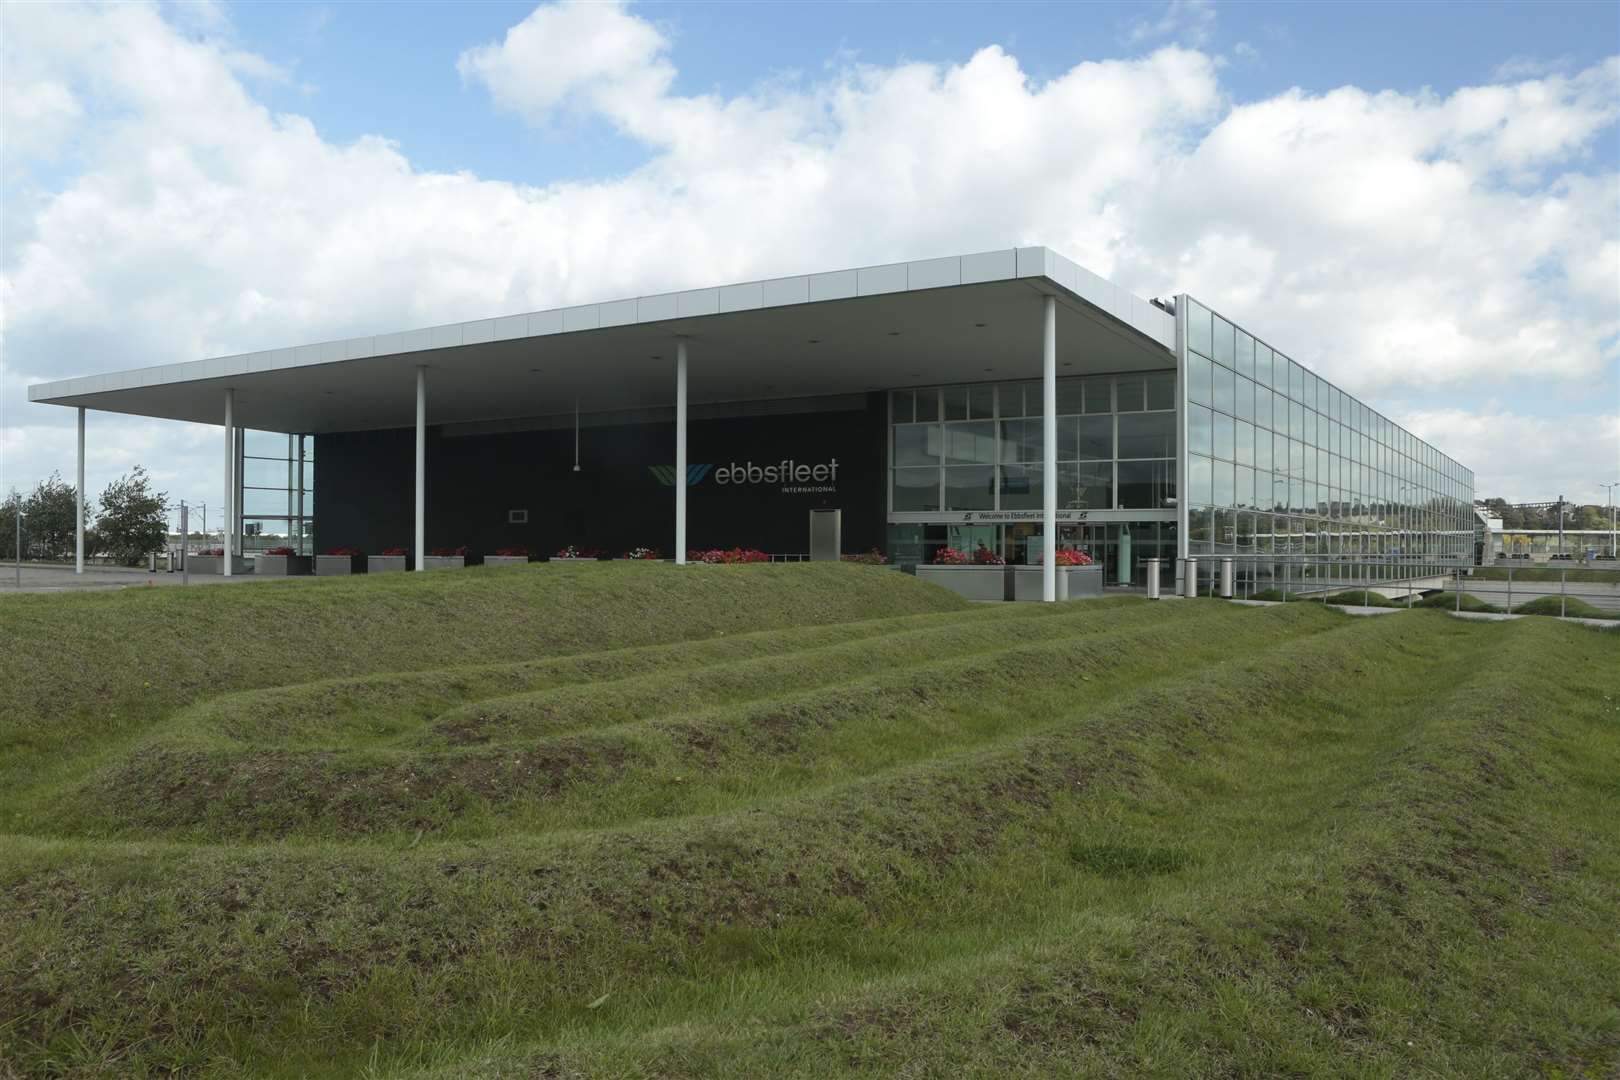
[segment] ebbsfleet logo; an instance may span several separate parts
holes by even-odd
[[[689,465],[687,469],[687,486],[696,486],[712,474],[716,485],[781,485],[786,492],[832,491],[838,480],[839,459],[833,458],[821,463],[801,463],[794,459],[784,459],[776,463],[758,464],[751,461],[733,462],[717,467],[711,464]],[[674,486],[677,473],[673,465],[654,465],[647,467],[662,486]]]
[[[653,465],[648,468],[661,485],[673,487],[675,483],[676,471],[674,465]],[[687,486],[695,486],[707,477],[714,466],[710,464],[688,464],[687,469]]]

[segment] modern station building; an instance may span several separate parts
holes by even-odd
[[[232,496],[233,547],[381,548],[551,551],[570,544],[620,551],[648,546],[682,559],[688,548],[745,546],[788,555],[807,551],[808,510],[840,509],[844,551],[884,550],[895,563],[928,561],[939,548],[992,549],[1012,563],[1050,563],[1052,546],[1082,546],[1107,566],[1107,581],[1143,583],[1147,559],[1161,558],[1167,583],[1190,554],[1422,555],[1437,565],[1469,559],[1475,532],[1471,471],[1289,358],[1281,349],[1188,296],[1146,301],[1039,246],[697,289],[77,378],[30,387],[30,400],[80,409],[88,409],[224,425],[221,468]]]

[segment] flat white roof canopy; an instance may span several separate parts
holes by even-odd
[[[415,368],[428,367],[432,424],[526,418],[570,411],[577,396],[584,412],[670,406],[674,401],[675,341],[688,337],[692,404],[843,394],[914,385],[1041,377],[1043,297],[1056,295],[1059,375],[1174,367],[1174,317],[1043,247],[1031,247],[694,290],[44,383],[29,387],[30,401],[202,423],[223,423],[224,389],[236,390],[236,424],[253,429],[303,433],[406,427],[415,421]]]

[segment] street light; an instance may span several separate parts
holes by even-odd
[[[16,561],[15,565],[16,581],[16,587],[20,590],[21,586],[22,540],[22,522],[25,515],[19,504],[16,514],[16,542],[15,553]]]
[[[1608,488],[1608,504],[1611,516],[1611,544],[1610,559],[1618,558],[1616,547],[1616,525],[1615,506],[1613,500],[1615,487],[1620,485],[1620,481],[1608,483],[1603,483],[1598,486]]]

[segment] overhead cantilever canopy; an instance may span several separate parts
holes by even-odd
[[[1174,319],[1161,309],[1091,274],[1046,248],[1034,247],[725,286],[39,384],[29,388],[32,401],[203,423],[222,423],[225,388],[235,389],[236,424],[259,430],[310,433],[409,426],[414,420],[416,368],[426,365],[433,386],[431,418],[435,424],[523,418],[567,411],[578,396],[590,411],[647,408],[673,404],[676,339],[688,338],[692,404],[830,395],[912,385],[1040,377],[1044,296],[1057,296],[1059,374],[1173,367]]]

